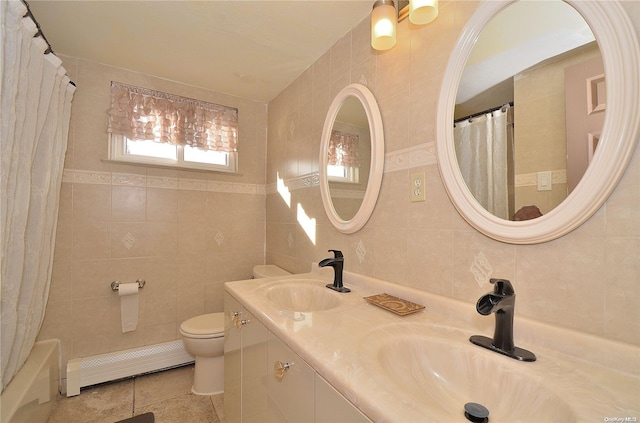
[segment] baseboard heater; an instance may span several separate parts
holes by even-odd
[[[151,372],[179,366],[194,362],[194,358],[186,352],[181,340],[169,342],[88,357],[69,360],[67,364],[67,397],[79,395],[80,388]]]

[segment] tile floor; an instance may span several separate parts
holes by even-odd
[[[211,396],[199,396],[191,393],[191,386],[193,378],[193,365],[175,369],[84,389],[75,397],[60,397],[47,423],[110,423],[148,412],[153,412],[155,416],[155,423],[224,423],[223,394]]]

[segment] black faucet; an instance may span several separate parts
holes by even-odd
[[[334,253],[334,257],[321,260],[318,265],[320,267],[324,267],[329,266],[334,268],[334,280],[333,284],[327,284],[326,287],[341,293],[346,293],[352,291],[348,288],[344,287],[342,279],[343,271],[344,260],[342,252],[338,250],[327,250]]]
[[[494,291],[483,296],[477,301],[476,308],[479,313],[485,316],[495,312],[495,330],[493,339],[479,335],[470,336],[470,341],[475,344],[518,360],[523,361],[536,361],[536,356],[531,352],[515,346],[513,338],[513,328],[515,301],[515,292],[510,281],[503,279],[489,279],[494,286]]]

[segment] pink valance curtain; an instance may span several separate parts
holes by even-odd
[[[329,141],[328,154],[329,158],[328,163],[331,165],[336,165],[346,167],[359,167],[359,135],[333,130]]]
[[[205,150],[228,152],[237,152],[238,109],[237,109],[128,85],[111,82],[111,102],[109,112],[109,125],[108,132],[118,135],[122,135],[131,140],[151,140],[156,142],[195,147]]]

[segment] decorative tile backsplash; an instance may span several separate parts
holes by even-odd
[[[265,185],[188,179],[140,175],[136,174],[85,171],[85,170],[64,169],[63,174],[63,182],[86,184],[91,184],[156,188],[227,193],[232,193],[266,195]]]

